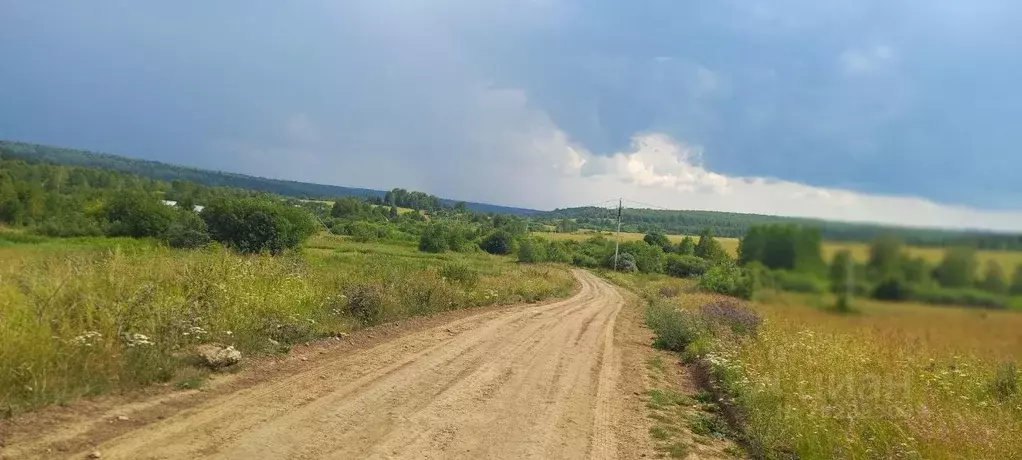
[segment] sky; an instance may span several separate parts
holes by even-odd
[[[703,209],[924,226],[1022,231],[1022,91],[1022,3],[1012,0],[934,1],[922,0],[648,0],[508,0],[180,1],[176,2],[4,0],[0,12],[0,138],[72,147],[262,176],[377,189],[404,187],[456,199],[542,209],[585,205],[619,197],[673,209]]]

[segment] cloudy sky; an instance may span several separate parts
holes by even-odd
[[[1014,0],[933,1],[927,0],[647,0],[505,0],[181,1],[173,2],[4,0],[0,6],[0,138],[68,146],[264,176],[370,188],[409,187],[452,198],[544,209],[594,203],[618,196],[670,208],[723,210],[934,226],[1022,230],[1022,3]]]

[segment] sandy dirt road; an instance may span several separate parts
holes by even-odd
[[[217,397],[156,422],[125,433],[98,446],[103,459],[339,459],[372,458],[425,459],[620,458],[621,447],[615,433],[621,421],[623,398],[619,393],[621,358],[614,339],[615,323],[624,304],[621,294],[606,282],[584,271],[575,271],[582,289],[570,299],[551,303],[486,312],[411,334],[352,354],[328,357],[307,370]],[[69,458],[85,458],[87,451],[73,454]]]

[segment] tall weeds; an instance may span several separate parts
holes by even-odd
[[[569,294],[574,282],[568,272],[552,266],[522,267],[503,258],[479,254],[445,256],[449,266],[418,257],[412,248],[351,244],[276,257],[262,255],[242,256],[218,247],[192,251],[172,250],[150,244],[127,246],[68,245],[12,246],[0,249],[0,397],[0,411],[15,412],[68,399],[173,379],[194,344],[214,342],[233,346],[246,353],[266,353],[310,339],[409,316],[473,306],[530,301]]]

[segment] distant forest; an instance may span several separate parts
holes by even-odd
[[[178,188],[187,187],[187,182],[213,187],[258,191],[298,198],[330,200],[351,195],[379,205],[393,205],[427,211],[435,211],[445,208],[464,209],[484,213],[528,215],[531,221],[557,231],[564,232],[586,229],[613,231],[616,227],[617,209],[597,207],[570,208],[544,212],[527,209],[444,199],[421,192],[397,189],[387,192],[376,190],[272,179],[179,166],[158,162],[78,150],[7,141],[0,141],[0,159],[90,167],[126,173],[160,181],[173,182],[175,186],[165,194],[170,198],[176,198]],[[927,246],[967,246],[982,249],[1001,249],[1022,250],[1022,235],[989,232],[895,227],[870,224],[847,223],[812,219],[710,211],[680,211],[627,208],[623,211],[622,231],[645,233],[657,231],[675,234],[695,235],[710,227],[717,236],[741,238],[756,224],[794,224],[819,228],[824,239],[836,241],[870,241],[882,235],[894,235],[910,245]]]
[[[267,192],[285,196],[314,199],[319,198],[333,198],[345,196],[374,197],[384,200],[389,192],[378,190],[345,187],[257,177],[240,174],[207,170],[121,156],[64,148],[9,141],[0,141],[0,157],[29,161],[42,161],[56,164],[93,167],[129,173],[153,179],[167,181],[182,180],[215,187],[228,187]],[[538,211],[528,209],[479,203],[466,202],[465,206],[473,211],[515,214],[531,214]],[[455,206],[459,201],[436,198],[436,205]]]

